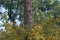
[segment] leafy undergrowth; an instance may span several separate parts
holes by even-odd
[[[23,27],[22,26],[18,27],[14,25],[13,26],[9,25],[5,25],[6,27],[6,32],[2,32],[1,30],[0,35],[0,40],[60,40],[60,26],[56,24],[60,21],[60,18],[56,18],[55,20],[52,20],[48,18],[44,19],[46,20],[41,21],[41,23],[40,24],[36,24],[31,27],[29,27],[26,29]]]

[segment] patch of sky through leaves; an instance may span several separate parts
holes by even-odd
[[[9,18],[8,13],[8,9],[5,8],[4,5],[0,5],[0,30],[7,32],[6,31],[6,30],[4,26],[3,26],[6,21],[7,20],[2,17],[3,16],[5,15],[3,14],[7,14],[6,18],[8,19]],[[17,15],[15,20],[15,24],[18,26],[20,26],[21,23],[19,19],[18,21],[20,15]],[[11,24],[11,20],[8,20],[8,24]],[[14,8],[12,11],[15,13],[16,9],[14,12]]]

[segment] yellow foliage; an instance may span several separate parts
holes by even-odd
[[[55,23],[60,21],[60,18],[56,18],[55,20],[51,20],[48,18],[44,19],[46,20],[42,20],[40,24],[36,24],[31,27],[32,28],[28,27],[27,26],[28,29],[25,28],[20,26],[21,27],[18,27],[14,25],[9,25],[5,24],[7,32],[1,32],[0,35],[0,40],[60,40],[60,27],[56,25],[57,24]],[[49,15],[49,17],[50,17],[50,16]]]

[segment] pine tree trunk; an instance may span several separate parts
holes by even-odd
[[[25,25],[31,26],[32,24],[32,5],[31,0],[24,0],[24,25],[27,26]]]

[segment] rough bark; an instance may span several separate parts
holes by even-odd
[[[28,26],[32,25],[32,4],[31,0],[24,0],[24,25],[28,25]]]

